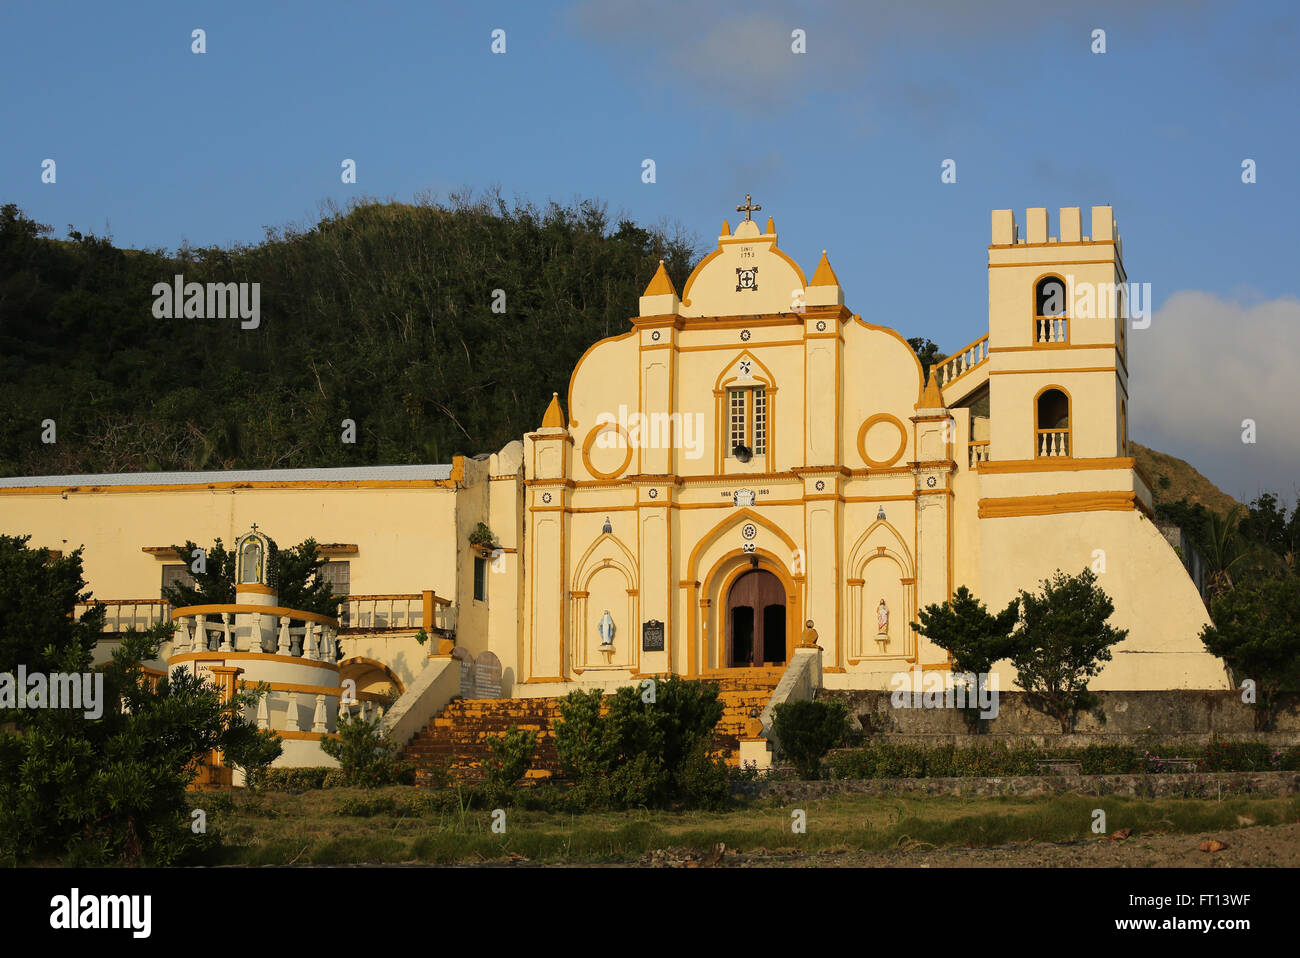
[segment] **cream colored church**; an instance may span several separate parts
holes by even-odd
[[[912,348],[878,316],[854,313],[825,253],[809,275],[780,248],[772,218],[761,228],[748,198],[734,230],[728,225],[679,291],[660,266],[626,332],[591,345],[553,399],[538,429],[494,454],[423,466],[14,478],[0,480],[0,532],[33,535],[32,544],[64,553],[83,545],[86,576],[97,598],[109,603],[111,630],[166,619],[178,627],[157,668],[186,666],[225,682],[262,680],[273,688],[256,719],[300,744],[285,763],[317,764],[319,738],[334,731],[339,704],[367,709],[389,694],[389,723],[407,739],[455,695],[559,696],[576,687],[612,687],[666,672],[695,677],[740,669],[813,669],[799,681],[828,688],[885,688],[900,671],[947,669],[946,654],[909,628],[920,606],[943,601],[964,584],[993,609],[1052,573],[1093,567],[1117,607],[1111,622],[1130,632],[1092,687],[1102,689],[1227,689],[1227,672],[1197,639],[1209,617],[1184,565],[1152,522],[1150,484],[1128,452],[1126,270],[1111,207],[1063,208],[1053,228],[1045,209],[1028,209],[1023,230],[1010,210],[993,211],[988,258],[988,328],[924,377]],[[240,549],[236,604],[171,610],[159,598],[161,586],[189,571],[173,542],[218,538]],[[323,544],[335,590],[347,596],[336,619],[280,607],[265,556],[310,537]],[[492,529],[490,546],[468,541],[479,522]]]

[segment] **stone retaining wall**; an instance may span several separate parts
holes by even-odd
[[[1290,736],[1274,740],[1254,731],[1254,707],[1242,703],[1240,691],[1174,690],[1156,691],[1098,692],[1099,707],[1080,715],[1073,738],[1082,738],[1082,742],[1063,742],[1059,744],[1086,744],[1104,735],[1107,742],[1121,743],[1119,736],[1152,735],[1168,741],[1207,742],[1211,736],[1282,743],[1300,743],[1300,696],[1288,696],[1274,734]],[[853,731],[894,741],[894,736],[955,736],[966,743],[972,741],[960,709],[897,708],[892,704],[890,691],[840,690],[822,689],[817,699],[844,702],[849,709]],[[1005,736],[1051,736],[1054,742],[1062,739],[1058,722],[1028,706],[1025,693],[1017,691],[1000,692],[997,717],[984,723],[989,736],[978,736],[982,740]]]
[[[748,798],[774,798],[782,802],[806,801],[846,794],[862,794],[882,797],[944,795],[972,797],[1005,796],[1036,797],[1065,794],[1146,798],[1219,798],[1242,794],[1283,796],[1300,794],[1300,772],[1231,772],[1217,773],[1126,775],[1047,775],[1031,776],[803,781],[788,782],[766,781],[732,783],[731,790],[734,796]]]

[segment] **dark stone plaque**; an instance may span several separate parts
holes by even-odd
[[[663,651],[665,647],[665,641],[664,622],[657,620],[651,620],[643,623],[643,652]]]

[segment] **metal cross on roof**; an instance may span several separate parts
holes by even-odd
[[[752,198],[750,194],[746,194],[746,205],[736,207],[737,211],[746,213],[746,220],[752,220],[751,212],[756,211],[761,211],[761,205],[752,204]]]
[[[254,532],[257,531],[258,525],[254,522],[251,527]]]

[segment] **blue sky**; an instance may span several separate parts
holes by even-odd
[[[6,6],[0,14],[1,202],[15,202],[40,222],[112,235],[119,246],[169,247],[258,241],[265,226],[313,222],[322,200],[368,196],[410,201],[417,192],[492,188],[536,202],[592,197],[643,223],[679,223],[708,246],[748,191],[776,221],[782,247],[810,271],[827,248],[852,308],[874,321],[957,348],[987,331],[986,247],[991,208],[1049,207],[1113,204],[1131,281],[1150,282],[1157,311],[1151,330],[1134,331],[1133,438],[1186,458],[1238,496],[1300,484],[1300,432],[1289,409],[1300,345],[1296,252],[1300,16],[1293,4],[1097,0],[1086,5],[1015,0],[819,4],[591,1],[566,4],[312,3],[51,3]],[[1259,443],[1243,447],[1239,422],[1249,416],[1259,423]],[[357,161],[357,185],[339,182],[343,158]],[[57,184],[41,184],[41,160],[57,160]],[[1242,159],[1257,161],[1258,183],[1241,183]],[[491,54],[491,31],[506,30],[506,54]],[[957,183],[940,183],[941,162],[956,161]],[[190,52],[194,28],[206,30],[207,53]],[[806,54],[790,52],[794,29],[806,30]],[[1106,30],[1106,53],[1091,53],[1091,32]],[[656,183],[640,181],[644,158],[655,159]]]

